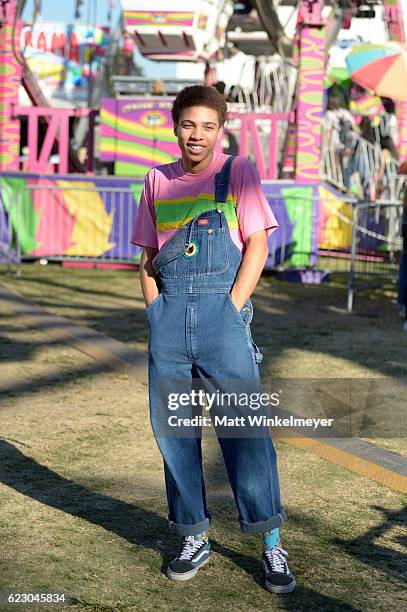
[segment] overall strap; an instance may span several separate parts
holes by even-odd
[[[232,163],[236,156],[229,156],[225,162],[220,172],[215,175],[215,203],[226,203],[229,187],[229,183]]]

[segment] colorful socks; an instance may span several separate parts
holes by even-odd
[[[264,550],[280,545],[280,528],[276,528],[262,533],[263,546]],[[207,530],[202,532],[194,535],[194,539],[207,543],[208,541],[208,534]]]
[[[195,534],[194,537],[197,541],[198,540],[205,542],[205,543],[208,542],[208,532],[206,531],[204,531],[198,534]]]
[[[263,546],[264,550],[278,546],[280,545],[280,530],[279,528],[275,528],[275,529],[268,531],[262,533],[263,542]]]

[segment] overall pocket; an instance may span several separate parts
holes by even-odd
[[[163,293],[159,293],[159,294],[147,307],[144,312],[145,315],[148,320],[148,316],[152,308],[162,299]]]
[[[236,307],[231,297],[230,293],[227,294],[227,299],[234,314],[237,319],[242,326],[246,328],[250,325],[253,317],[253,307],[252,303],[250,299],[246,301],[240,312]]]
[[[177,250],[170,248],[166,248],[165,246],[158,253],[152,261],[152,265],[157,275],[161,276],[165,278],[177,278],[176,271],[176,260],[183,256],[179,246]]]
[[[232,300],[231,296],[228,292],[227,297],[227,302],[229,303],[235,317],[239,323],[245,329],[247,336],[248,344],[254,360],[258,365],[263,359],[263,355],[257,345],[253,340],[250,327],[253,317],[253,305],[250,299],[247,301],[240,311],[236,307]]]
[[[178,279],[221,274],[225,272],[228,268],[229,262],[226,238],[224,229],[197,230],[192,232],[189,251],[184,249],[184,244],[177,244],[177,250],[171,247],[167,250],[164,245],[163,252],[160,251],[153,260],[153,266],[158,275],[168,279]]]
[[[153,260],[152,265],[157,274],[166,279],[189,279],[194,277],[223,274],[229,268],[228,240],[229,236],[226,220],[211,209],[193,219],[192,232],[190,222],[186,225],[180,227],[157,254]],[[189,240],[188,246],[184,243]]]

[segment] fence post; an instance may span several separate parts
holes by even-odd
[[[358,202],[352,201],[352,231],[351,254],[348,287],[347,310],[348,314],[351,314],[353,310],[354,288],[355,265],[356,261],[357,245],[357,234],[358,212]]]
[[[20,241],[21,235],[21,214],[22,206],[21,208],[22,194],[22,189],[20,189],[18,193],[17,202],[17,207],[16,230],[16,238],[17,242],[16,249],[16,276],[17,278],[21,276],[21,239]]]
[[[12,212],[13,205],[10,205],[9,209],[7,213],[8,231],[8,238],[7,261],[7,276],[11,276],[12,270],[12,239],[13,235],[12,228]]]

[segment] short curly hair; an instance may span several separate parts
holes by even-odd
[[[226,102],[222,95],[214,88],[210,86],[198,85],[194,85],[192,86],[188,86],[179,92],[174,101],[172,109],[172,116],[174,124],[178,125],[181,113],[185,108],[189,108],[195,106],[203,106],[217,111],[220,126],[224,125],[226,120],[227,106]]]

